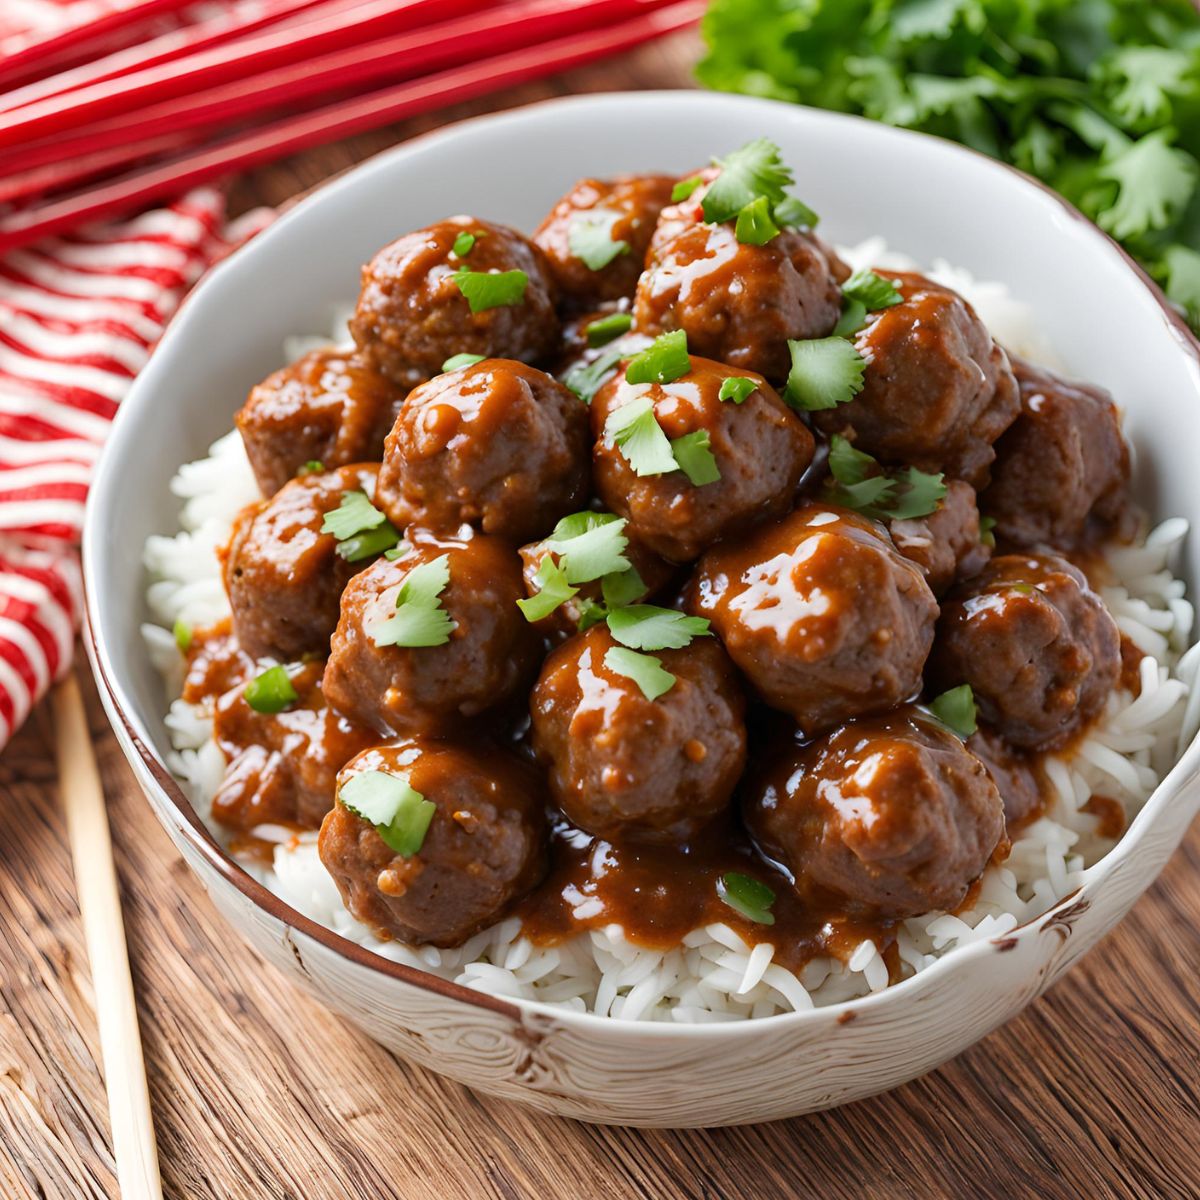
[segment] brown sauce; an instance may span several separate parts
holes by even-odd
[[[185,655],[186,669],[182,698],[189,703],[196,704],[218,697],[239,684],[249,682],[255,674],[255,664],[252,658],[242,651],[233,632],[231,620],[227,617],[213,625],[195,630]]]
[[[1105,839],[1116,840],[1124,833],[1126,825],[1126,815],[1124,806],[1119,800],[1102,794],[1093,794],[1083,806],[1083,811],[1098,818],[1097,835]]]
[[[1130,693],[1136,698],[1141,692],[1140,665],[1145,655],[1127,635],[1122,634],[1120,643],[1121,667],[1117,687]]]
[[[874,939],[884,953],[894,944],[893,924],[865,921],[806,907],[785,878],[757,855],[744,832],[728,817],[717,821],[687,843],[659,845],[605,843],[561,821],[553,832],[552,869],[544,882],[515,906],[526,933],[536,945],[555,945],[588,930],[619,924],[629,940],[642,947],[664,951],[677,947],[685,935],[697,928],[719,921],[729,926],[751,946],[766,942],[775,946],[775,960],[795,971],[820,953],[846,959],[864,939]],[[716,884],[728,872],[737,872],[765,884],[774,894],[771,925],[753,922],[720,899]],[[899,959],[894,956],[888,967],[898,973]]]

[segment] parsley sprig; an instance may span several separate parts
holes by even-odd
[[[830,501],[880,520],[906,520],[930,515],[937,510],[947,491],[943,475],[926,473],[911,467],[892,473],[885,472],[871,455],[857,449],[843,436],[835,434],[830,443],[829,464],[832,479],[826,481],[826,491]]]

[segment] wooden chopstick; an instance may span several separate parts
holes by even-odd
[[[125,212],[236,170],[278,158],[292,152],[369,129],[412,115],[578,66],[684,28],[696,22],[704,9],[704,0],[663,0],[661,7],[622,24],[577,33],[351,99],[238,134],[83,191],[0,217],[0,253],[85,223]]]
[[[58,776],[72,854],[76,887],[95,994],[96,1012],[120,1193],[124,1200],[161,1200],[162,1195],[150,1102],[105,802],[77,678],[71,673],[52,690]]]
[[[249,36],[216,45],[199,52],[22,106],[0,114],[0,149],[69,130],[78,125],[229,81],[248,82],[260,72],[390,33],[397,33],[426,23],[438,16],[448,17],[478,9],[486,0],[364,0],[359,4],[314,16],[301,29],[268,27]]]
[[[63,137],[51,138],[12,151],[5,177],[0,178],[0,203],[57,190],[78,180],[177,148],[184,131],[194,134],[188,141],[200,141],[200,132],[338,91],[358,91],[383,80],[397,81],[527,46],[531,26],[545,39],[633,17],[666,0],[512,0],[503,6],[305,59],[258,75],[249,91],[242,79],[92,123]],[[171,138],[175,144],[164,148],[162,139]]]

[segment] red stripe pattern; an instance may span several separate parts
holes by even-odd
[[[0,260],[0,747],[5,743],[53,681],[68,670],[81,611],[78,548],[89,478],[117,407],[182,296],[210,264],[266,222],[269,213],[252,213],[233,230],[223,229],[224,197],[214,189],[199,189],[163,209],[11,253]]]

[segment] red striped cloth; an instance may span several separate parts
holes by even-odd
[[[234,229],[224,229],[224,198],[216,189],[199,189],[166,208],[0,257],[0,747],[8,740],[52,681],[69,669],[80,612],[80,575],[77,551],[89,478],[118,405],[185,292],[214,260],[265,222],[266,213],[251,214]]]

